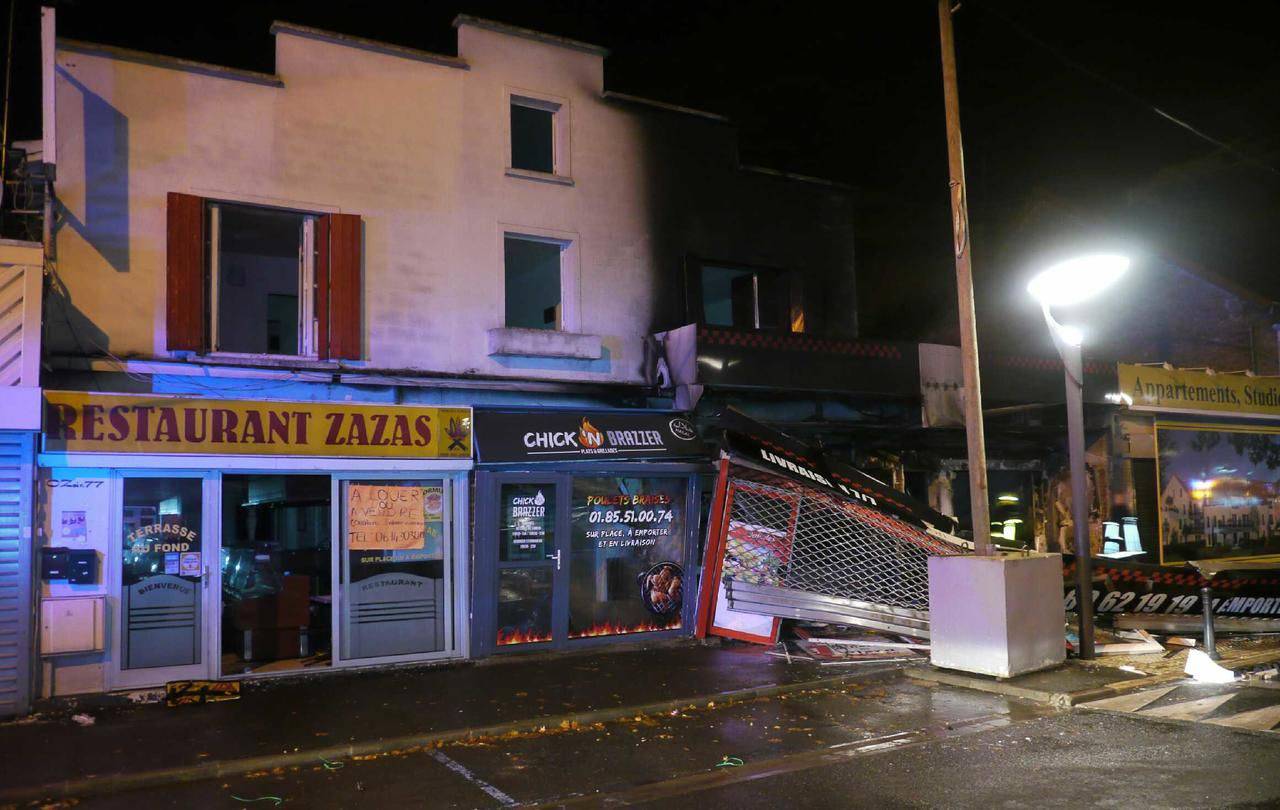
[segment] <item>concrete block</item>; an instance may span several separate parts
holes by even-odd
[[[1063,604],[1062,566],[1061,555],[1037,553],[1025,555],[932,557],[929,561],[929,585],[931,660],[934,666],[1000,677],[1010,677],[1059,665],[1065,661],[1065,612]]]
[[[602,341],[600,336],[564,332],[553,330],[518,328],[496,328],[488,330],[489,355],[537,357],[550,357],[595,360],[602,356]]]

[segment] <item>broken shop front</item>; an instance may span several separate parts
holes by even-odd
[[[47,391],[40,489],[42,658],[45,695],[156,686],[172,680],[226,678],[460,657],[467,655],[467,483],[471,454],[469,409],[339,403],[223,400]]]
[[[477,459],[475,557],[476,568],[472,650],[474,655],[553,649],[687,634],[691,627],[699,528],[699,475],[710,470],[698,433],[684,414],[653,410],[476,410],[475,421]]]
[[[723,448],[710,516],[699,603],[697,635],[716,635],[763,644],[776,643],[782,619],[851,625],[918,638],[929,636],[928,557],[968,553],[971,545],[953,536],[955,521],[812,447],[729,409],[719,417]]]

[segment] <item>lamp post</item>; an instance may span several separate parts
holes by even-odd
[[[1076,570],[1079,653],[1081,659],[1094,659],[1091,549],[1088,534],[1087,482],[1085,469],[1082,350],[1083,334],[1079,328],[1059,323],[1052,315],[1051,307],[1068,306],[1092,299],[1120,278],[1128,269],[1129,261],[1126,257],[1112,254],[1098,254],[1076,258],[1054,265],[1035,276],[1028,285],[1028,292],[1039,302],[1054,344],[1062,360],[1065,371],[1069,461],[1072,490],[1072,508]]]

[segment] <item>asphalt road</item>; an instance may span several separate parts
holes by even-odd
[[[709,807],[1051,807],[1059,805],[1144,808],[1280,806],[1280,736],[1242,732],[1204,724],[1158,722],[1133,716],[1079,712],[1059,713],[993,695],[899,681],[839,691],[810,692],[575,729],[556,729],[428,751],[410,751],[217,782],[204,782],[92,799],[75,804],[84,808],[397,807],[483,808],[509,806],[688,806],[693,803]]]

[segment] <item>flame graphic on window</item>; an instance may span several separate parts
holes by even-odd
[[[582,420],[579,432],[579,438],[580,442],[584,448],[598,448],[603,445],[604,437],[602,433],[584,417]]]

